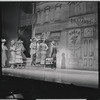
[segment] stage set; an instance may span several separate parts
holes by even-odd
[[[20,15],[20,24],[18,36],[19,36],[17,41],[13,40],[11,41],[7,41],[4,39],[2,39],[2,76],[4,80],[8,80],[8,82],[13,83],[13,79],[14,80],[14,84],[17,85],[18,89],[22,89],[21,91],[24,96],[28,95],[28,97],[36,98],[59,97],[70,97],[70,95],[74,95],[71,97],[79,97],[79,96],[76,92],[77,89],[79,89],[80,97],[94,96],[94,95],[98,96],[99,81],[98,76],[99,71],[98,70],[98,14],[98,3],[96,2],[68,2],[62,2],[56,1],[58,2],[48,2],[44,3],[44,2],[31,3],[32,9],[37,10],[31,13],[33,14],[26,13],[21,8]],[[25,31],[30,25],[31,27],[29,33]],[[9,42],[10,43],[10,47],[5,46],[5,42]],[[9,59],[8,59],[7,59],[7,55],[6,51],[9,51],[10,53]],[[29,52],[28,53],[30,57],[26,57],[25,52]],[[5,63],[8,61],[6,60],[10,60],[8,62],[10,66],[9,66]],[[29,34],[32,37],[28,37]],[[28,86],[24,84],[24,83],[28,84]],[[66,92],[62,91],[65,90]],[[49,93],[46,92],[49,91]],[[55,90],[52,89],[54,88]]]

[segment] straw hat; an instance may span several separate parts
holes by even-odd
[[[53,44],[55,44],[55,41],[50,42]]]
[[[34,38],[30,39],[31,43],[33,41],[36,41],[36,38]]]
[[[5,41],[6,43],[6,39],[2,39],[3,44]]]

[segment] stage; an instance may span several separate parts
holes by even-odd
[[[89,71],[79,70],[63,69],[54,69],[48,68],[32,67],[27,67],[22,69],[18,69],[14,68],[16,69],[6,68],[2,68],[2,75],[11,76],[22,78],[32,79],[45,81],[50,82],[60,83],[65,84],[70,84],[68,85],[72,84],[78,86],[93,88],[98,88],[98,71]]]

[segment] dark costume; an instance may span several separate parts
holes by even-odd
[[[53,56],[53,64],[52,68],[56,68],[56,59],[57,49],[55,45],[53,48],[53,50],[51,56],[52,58]]]

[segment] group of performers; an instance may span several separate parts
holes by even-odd
[[[42,40],[43,41],[41,42],[40,42],[41,40],[36,39],[37,38],[33,38],[29,40],[31,41],[29,48],[30,47],[31,62],[30,65],[35,66],[36,64],[45,65],[47,54],[47,50],[50,49],[50,50],[49,57],[53,57],[53,67],[51,68],[56,68],[56,59],[57,49],[55,44],[57,44],[53,41],[52,40],[51,45],[49,49],[48,45],[46,44],[46,40]],[[12,39],[11,44],[9,49],[10,51],[10,58],[9,63],[11,66],[11,68],[22,68],[23,66],[24,61],[26,58],[26,57],[23,52],[25,51],[25,49],[23,45],[23,41],[19,40],[17,42],[13,40]],[[8,50],[8,48],[3,44],[7,41],[4,39],[2,39],[2,67],[5,67],[5,64],[7,60],[6,50]]]
[[[41,40],[43,41],[41,43],[39,39],[38,41],[36,38],[34,38],[29,41],[31,41],[30,48],[31,61],[31,65],[40,64],[45,64],[46,55],[48,48],[47,43],[46,45],[45,40]]]
[[[9,49],[10,51],[10,58],[9,63],[11,66],[11,68],[22,68],[23,66],[22,65],[24,61],[25,58],[26,60],[26,57],[23,52],[25,51],[25,49],[23,45],[23,41],[19,40],[17,42],[13,40],[12,39],[11,44]],[[6,46],[3,44],[7,41],[4,39],[2,39],[2,67],[6,67],[7,56],[6,51],[7,50],[8,50]]]
[[[56,42],[54,41],[50,42],[50,48],[48,46],[46,43],[46,40],[42,40],[42,42],[39,42],[41,41],[34,38],[29,41],[31,41],[30,48],[31,61],[31,65],[42,64],[40,65],[45,65],[46,61],[47,54],[47,50],[50,49],[50,50],[49,51],[49,56],[47,57],[52,57],[53,59],[53,64],[52,68],[56,68],[56,57],[57,51]]]

